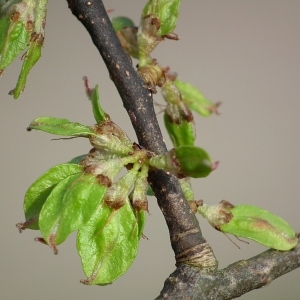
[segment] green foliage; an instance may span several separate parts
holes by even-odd
[[[268,247],[271,248],[283,251],[287,251],[295,247],[298,243],[298,239],[295,232],[288,223],[278,216],[260,208],[252,205],[240,205],[234,206],[227,201],[223,200],[218,205],[210,206],[204,204],[198,207],[198,211],[202,216],[206,218],[213,227],[225,233],[229,233],[239,237],[248,238]]]
[[[39,223],[41,232],[43,237],[51,247],[61,244],[67,237],[70,233],[87,223],[101,202],[107,188],[99,183],[96,176],[89,174],[76,174],[68,177],[60,182],[52,191],[41,210]]]
[[[47,0],[41,0],[37,1],[33,0],[24,0],[22,1],[7,1],[3,4],[0,5],[0,75],[4,72],[5,68],[11,64],[14,59],[18,56],[27,48],[26,54],[22,55],[22,59],[24,60],[17,84],[15,89],[10,92],[16,100],[24,90],[29,72],[39,59],[41,55],[41,51],[44,40],[44,29],[46,17],[46,8]]]
[[[27,223],[26,228],[35,229],[39,229],[38,221],[40,212],[46,200],[56,185],[63,180],[68,177],[75,174],[82,174],[82,167],[77,164],[62,164],[53,167],[41,176],[30,186],[25,195],[24,203],[24,207],[25,217]]]
[[[213,112],[217,113],[217,108],[219,104],[216,104],[204,97],[202,93],[195,87],[191,84],[186,82],[184,82],[177,79],[174,82],[175,84],[179,90],[182,96],[182,100],[191,110],[195,111],[202,116],[206,117],[210,116]]]
[[[26,29],[25,24],[21,21],[11,21],[10,18],[5,17],[1,22],[2,23],[1,30],[6,30],[7,22],[10,22],[8,30],[7,29],[5,40],[4,39],[5,31],[1,33],[2,39],[1,44],[3,45],[1,50],[0,72],[2,72],[26,47],[29,41],[30,35]]]
[[[151,16],[151,18],[156,18],[159,24],[159,28],[157,32],[159,36],[163,36],[169,34],[174,30],[176,26],[179,13],[179,8],[182,0],[149,0],[143,10],[142,16],[145,17]]]
[[[103,204],[99,206],[96,212],[87,224],[78,230],[77,243],[77,248],[81,259],[84,272],[88,278],[80,282],[87,284],[97,284],[102,285],[111,283],[127,271],[136,256],[138,247],[139,237],[139,233],[142,229],[143,224],[138,222],[128,199],[120,209],[115,210]]]
[[[174,123],[169,116],[165,113],[164,114],[164,123],[168,133],[174,146],[174,147],[185,146],[194,146],[195,136],[194,130],[192,122],[187,121],[183,119],[178,125],[175,121]]]
[[[47,117],[40,117],[31,122],[28,128],[28,130],[32,130],[33,129],[38,130],[57,135],[65,136],[84,137],[89,137],[89,136],[94,134],[93,130],[89,127],[78,123],[70,122],[69,120],[61,118]]]
[[[178,177],[184,194],[189,203],[195,202],[195,209],[206,218],[218,230],[255,240],[269,247],[281,250],[289,250],[297,244],[295,233],[287,223],[278,217],[254,206],[241,205],[235,207],[226,201],[215,207],[201,205],[197,208],[189,177],[200,178],[208,176],[217,166],[204,149],[195,146],[194,120],[191,109],[205,117],[217,112],[217,105],[208,100],[191,84],[179,80],[169,72],[169,68],[163,68],[149,55],[164,38],[174,38],[173,31],[176,25],[181,1],[149,0],[143,11],[140,25],[137,30],[132,21],[125,17],[114,18],[112,22],[123,47],[131,55],[139,60],[138,72],[150,90],[155,94],[157,86],[161,87],[162,94],[167,103],[164,113],[164,122],[175,148],[161,155],[157,155],[131,142],[124,131],[116,125],[104,111],[99,102],[98,86],[91,88],[85,76],[84,81],[87,96],[91,103],[96,125],[87,126],[61,118],[40,117],[30,123],[28,130],[38,130],[57,135],[69,137],[87,137],[93,148],[88,153],[74,158],[67,163],[53,167],[35,181],[26,192],[24,202],[25,222],[16,225],[21,230],[28,229],[40,230],[42,238],[37,239],[45,243],[57,254],[57,246],[65,241],[72,231],[78,230],[77,247],[87,279],[81,281],[82,283],[103,285],[111,283],[127,271],[136,256],[139,241],[142,236],[148,209],[147,194],[154,195],[147,181],[149,170],[154,168],[163,170]],[[46,1],[37,1],[27,0],[28,9],[21,13],[18,9],[24,1],[10,1],[0,5],[0,73],[28,46],[16,88],[12,92],[15,98],[19,97],[25,86],[28,74],[40,57],[44,38],[44,26],[46,15]],[[126,169],[127,174],[115,180],[122,169]],[[13,10],[8,9],[13,3],[17,4]]]
[[[190,177],[199,178],[207,177],[216,167],[218,163],[212,163],[211,159],[208,154],[204,149],[198,147],[192,146],[181,146],[176,148],[175,148],[165,154],[160,155],[150,158],[149,162],[151,166],[160,169],[164,170],[173,174],[179,177],[186,176]]]
[[[14,98],[17,99],[25,87],[27,79],[27,77],[31,69],[39,59],[41,55],[42,44],[37,40],[38,41],[32,42],[30,44],[28,50],[24,57],[21,72],[19,76],[18,81],[16,87],[13,91]]]

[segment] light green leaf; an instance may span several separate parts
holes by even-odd
[[[230,210],[233,216],[231,220],[226,224],[225,224],[220,227],[221,231],[254,240],[270,248],[285,251],[292,249],[297,245],[298,239],[295,232],[288,223],[278,216],[260,208],[252,205],[238,205]]]
[[[185,146],[194,146],[195,136],[194,128],[193,127],[193,123],[182,119],[180,124],[173,123],[170,119],[168,115],[164,112],[164,122],[169,135],[174,146],[174,147]]]
[[[39,59],[41,55],[41,50],[42,46],[43,45],[36,42],[31,42],[24,58],[23,64],[22,67],[18,80],[17,84],[14,90],[13,91],[14,98],[17,99],[22,91],[24,90],[26,83],[27,77],[31,69]]]
[[[26,30],[25,26],[22,22],[18,21],[19,22],[11,22],[8,30],[6,39],[4,43],[0,57],[0,72],[4,70],[26,47],[29,41],[29,34]]]
[[[98,183],[97,177],[89,174],[76,174],[70,176],[59,183],[52,191],[46,201],[41,211],[39,224],[42,235],[46,242],[54,249],[56,245],[61,244],[71,232],[79,228],[89,221],[89,220],[101,202],[107,188]]]
[[[99,98],[98,85],[96,85],[94,89],[93,88],[89,97],[92,103],[92,106],[94,117],[98,125],[101,121],[105,121],[110,119],[109,117],[102,108],[100,104]]]
[[[160,27],[157,33],[161,36],[166,35],[170,33],[174,30],[176,26],[179,13],[179,8],[181,1],[182,0],[149,0],[143,10],[143,16],[152,15],[157,17],[160,23]]]
[[[223,199],[218,205],[211,205],[201,204],[198,208],[198,212],[207,219],[210,224],[215,228],[225,233],[229,233],[239,237],[251,239],[270,248],[285,251],[292,249],[297,245],[298,239],[295,232],[288,223],[278,216],[258,207],[251,205],[239,205],[235,206]]]
[[[38,221],[40,212],[46,200],[53,189],[58,183],[69,176],[74,174],[78,174],[82,173],[82,167],[77,164],[59,164],[61,165],[54,166],[41,176],[30,186],[25,195],[24,202],[24,207],[25,217],[26,221],[30,223],[30,226],[26,226],[26,228],[35,229],[39,229]]]
[[[210,116],[213,112],[217,113],[217,108],[219,104],[216,104],[204,97],[202,93],[195,87],[192,84],[178,80],[175,80],[174,82],[181,93],[182,95],[182,100],[190,109],[195,111],[199,114],[205,117],[206,117]]]
[[[40,117],[31,122],[31,123],[28,128],[28,130],[30,130],[34,129],[57,135],[66,136],[84,137],[88,137],[94,134],[93,130],[89,127],[83,125],[79,123],[71,122],[69,120],[61,118],[47,117]]]
[[[83,268],[88,279],[80,281],[86,284],[96,284],[103,285],[111,283],[127,271],[137,254],[138,243],[140,234],[136,223],[136,219],[128,200],[120,209],[115,210],[103,204],[98,207],[98,209],[87,224],[78,231],[77,242],[77,246],[78,252],[81,258]]]
[[[185,175],[190,177],[197,178],[207,177],[213,170],[213,164],[210,157],[207,152],[203,149],[198,147],[190,146],[181,146],[173,149],[176,156],[176,158],[180,165],[180,172]]]

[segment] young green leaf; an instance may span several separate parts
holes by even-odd
[[[40,117],[31,122],[27,130],[31,130],[34,129],[57,135],[66,136],[84,137],[88,137],[94,134],[93,130],[89,127],[83,125],[79,123],[71,122],[69,120],[61,118],[47,117]]]
[[[295,232],[288,223],[278,216],[258,207],[251,205],[240,205],[234,206],[227,201],[223,200],[217,205],[209,206],[204,204],[198,207],[198,211],[202,216],[206,218],[213,227],[225,233],[229,233],[239,237],[248,238],[268,247],[271,248],[283,251],[287,251],[295,247],[298,243],[298,239]]]
[[[177,161],[180,165],[180,171],[185,175],[190,177],[197,178],[207,177],[215,168],[208,153],[203,149],[198,147],[188,146],[182,146],[180,147],[174,148],[174,153]]]
[[[94,117],[97,123],[98,124],[103,121],[107,121],[111,119],[110,118],[105,112],[100,105],[100,103],[99,98],[100,100],[98,89],[98,85],[96,85],[94,89],[90,88],[89,82],[87,76],[83,77],[86,93],[88,97],[92,104],[92,106]]]
[[[3,41],[3,37],[2,40],[2,45],[3,43],[2,51],[0,55],[0,73],[23,51],[26,47],[29,41],[30,36],[23,22],[19,21],[11,21],[10,24],[4,44]],[[4,27],[6,26],[5,24]]]
[[[160,29],[159,27],[158,34],[161,36],[167,35],[171,33],[175,28],[176,26],[179,13],[179,8],[181,1],[182,0],[172,0],[174,1],[166,0],[149,0],[143,10],[143,16],[151,15],[155,16],[158,20],[160,24]]]
[[[14,98],[17,99],[25,87],[27,79],[27,77],[31,69],[39,59],[41,57],[41,53],[42,43],[37,40],[33,42],[30,42],[29,47],[25,55],[21,71],[18,80],[17,84],[14,90],[13,91]]]
[[[97,177],[90,174],[76,174],[68,177],[59,183],[52,191],[46,201],[41,211],[39,223],[41,232],[44,239],[51,248],[56,252],[56,245],[61,244],[71,232],[79,228],[89,221],[89,220],[101,202],[107,188],[98,183]]]
[[[39,224],[38,224],[40,212],[46,200],[55,186],[61,181],[71,175],[76,174],[82,174],[82,167],[77,164],[59,164],[61,165],[54,166],[41,176],[30,186],[25,195],[24,201],[25,223],[20,223],[18,227],[22,230],[26,228],[33,229],[39,229]]]
[[[208,154],[204,149],[198,147],[190,146],[181,146],[176,148],[175,148],[164,154],[155,156],[150,158],[149,162],[151,166],[171,173],[180,177],[186,176],[190,177],[197,178],[207,177],[217,166],[218,162],[212,163],[211,159]]]
[[[195,87],[192,84],[178,80],[176,79],[174,82],[177,87],[181,93],[182,95],[182,100],[190,109],[195,111],[199,114],[205,117],[209,116],[213,113],[218,113],[217,110],[219,104],[216,104],[212,102],[203,96],[203,94]]]
[[[115,210],[103,204],[100,205],[95,213],[86,225],[79,229],[77,239],[77,249],[81,259],[84,272],[88,278],[80,282],[91,285],[92,284],[105,285],[111,283],[126,272],[132,263],[137,253],[140,231],[136,225],[136,218],[128,200],[120,209]]]
[[[166,113],[164,113],[164,122],[169,135],[174,146],[174,147],[185,146],[194,146],[195,136],[194,128],[193,127],[193,123],[182,119],[180,124],[177,124],[173,122],[172,121]]]

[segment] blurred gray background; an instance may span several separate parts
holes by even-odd
[[[208,177],[193,182],[196,198],[214,205],[224,198],[235,204],[246,203],[258,205],[284,217],[298,232],[300,228],[299,216],[300,172],[299,114],[300,108],[299,83],[300,73],[300,0],[257,0],[249,1],[233,0],[183,1],[176,33],[181,37],[180,41],[166,41],[160,44],[152,55],[162,64],[179,73],[179,78],[195,85],[210,99],[216,102],[221,101],[220,115],[206,119],[196,116],[197,144],[207,150],[215,160],[220,160],[219,168]],[[51,141],[52,136],[41,132],[26,132],[26,128],[34,118],[47,115],[67,118],[87,125],[94,123],[91,109],[84,92],[82,76],[87,75],[92,85],[99,84],[103,107],[120,126],[125,129],[132,140],[136,139],[129,120],[102,60],[82,25],[72,16],[65,1],[49,1],[45,43],[41,59],[30,74],[24,94],[16,101],[7,92],[14,87],[22,62],[18,60],[6,70],[0,81],[1,113],[1,199],[0,224],[1,236],[0,260],[1,266],[0,299],[18,299],[42,300],[65,299],[153,299],[158,295],[166,278],[175,268],[166,225],[153,197],[148,198],[150,213],[144,233],[150,240],[141,240],[138,256],[128,272],[110,286],[83,286],[78,280],[85,278],[75,247],[76,234],[72,234],[68,241],[59,247],[59,255],[55,256],[49,248],[32,240],[40,233],[28,230],[19,234],[14,224],[24,220],[22,205],[25,191],[34,180],[52,166],[66,161],[75,156],[88,152],[91,147],[85,139],[76,139],[64,141]],[[223,235],[210,227],[205,220],[199,219],[204,235],[211,244],[222,268],[238,260],[250,258],[267,249],[253,242],[248,245],[242,243],[239,250]],[[300,270],[296,270],[271,283],[268,287],[243,295],[241,299],[299,299],[300,289]],[[145,1],[128,1],[106,0],[106,9],[115,9],[111,16],[124,15],[131,17],[137,24]],[[154,101],[164,103],[158,93]],[[171,148],[171,143],[166,135],[166,141]],[[162,124],[162,114],[157,117]]]

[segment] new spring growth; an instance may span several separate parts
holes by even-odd
[[[213,163],[207,152],[205,150],[198,147],[190,146],[180,146],[164,154],[152,157],[149,161],[150,165],[155,168],[164,170],[180,178],[185,176],[197,178],[204,177],[208,176],[217,166],[218,162]]]
[[[210,206],[200,201],[197,203],[199,204],[198,211],[214,228],[225,233],[229,233],[239,237],[247,238],[255,241],[270,248],[284,251],[288,251],[296,246],[298,242],[298,239],[295,232],[288,223],[281,218],[261,208],[251,205],[244,205],[244,204],[235,206],[223,199],[219,204]]]
[[[25,0],[21,1],[8,1],[0,6],[0,74],[2,74],[7,66],[27,47],[26,54],[22,55],[23,63],[16,87],[10,92],[16,100],[25,88],[28,75],[31,69],[39,59],[41,55],[41,50],[44,40],[44,32],[46,16],[46,8],[47,0],[33,1],[35,0]]]

